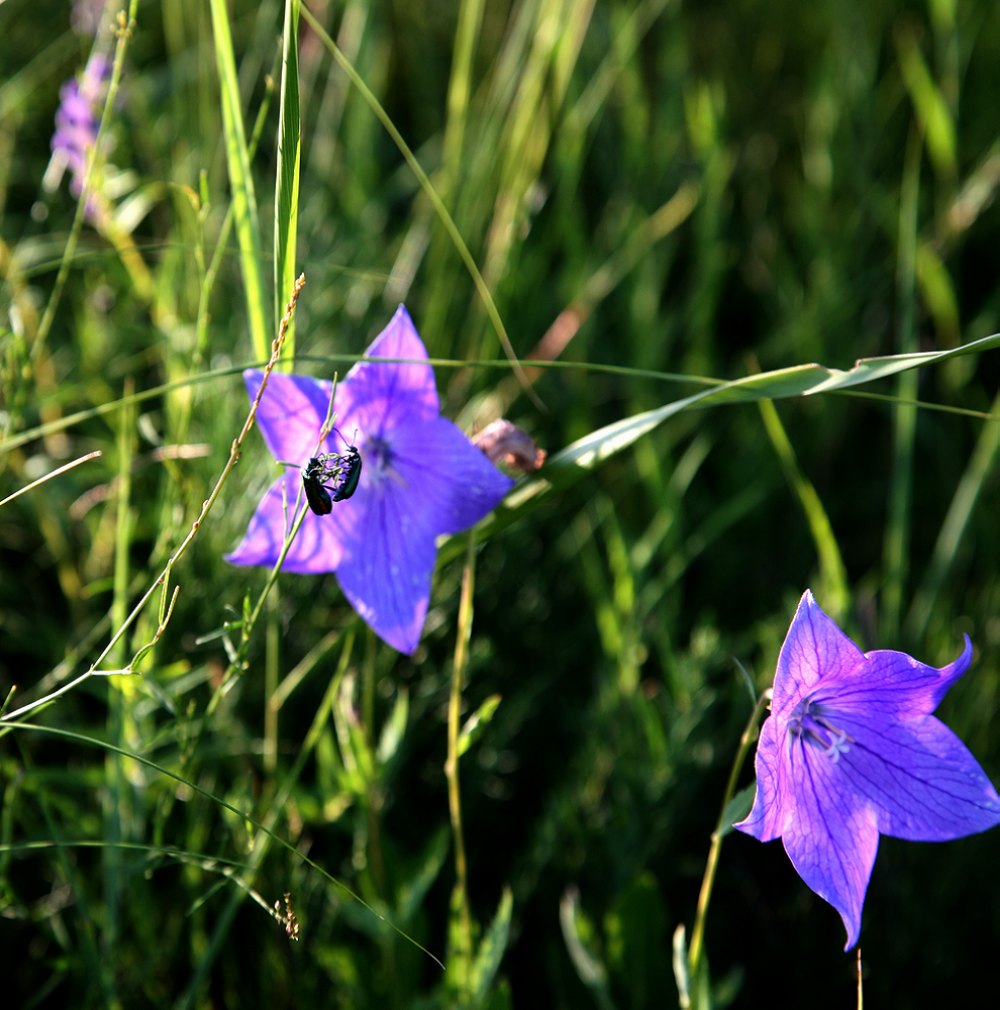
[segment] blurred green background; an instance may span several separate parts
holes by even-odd
[[[411,660],[376,642],[339,595],[335,579],[282,576],[247,642],[235,626],[266,574],[224,564],[275,469],[256,432],[172,579],[182,590],[163,635],[130,677],[92,677],[26,721],[110,743],[156,766],[54,732],[4,729],[0,744],[0,954],[7,1006],[661,1007],[678,1004],[671,962],[674,929],[692,924],[710,838],[751,701],[737,663],[764,689],[800,592],[806,587],[864,648],[899,648],[938,666],[955,658],[968,631],[978,658],[940,712],[999,781],[1000,595],[997,519],[997,352],[958,358],[844,395],[683,412],[582,479],[560,479],[538,507],[515,509],[480,538],[463,719],[500,697],[459,765],[474,952],[462,951],[445,775],[446,727],[464,549],[443,549],[422,648]],[[601,426],[700,389],[701,382],[814,361],[846,369],[859,357],[946,348],[998,331],[1000,6],[973,2],[772,3],[587,0],[319,3],[307,5],[415,153],[481,271],[517,356],[559,357],[525,395],[504,365],[495,327],[439,212],[320,31],[300,23],[301,170],[295,267],[308,277],[295,320],[296,370],[324,378],[348,367],[404,300],[433,357],[473,364],[437,369],[445,412],[469,430],[503,412],[552,453]],[[0,7],[0,498],[90,450],[104,455],[0,508],[0,695],[17,685],[12,709],[58,688],[89,668],[191,527],[247,414],[240,368],[259,361],[288,290],[274,291],[274,202],[284,3],[134,2],[118,34],[111,3],[94,39],[62,2],[7,0]],[[995,835],[935,846],[883,841],[867,900],[861,942],[871,1005],[928,1005],[993,990],[1000,918]],[[727,837],[705,935],[716,1004],[853,1006],[855,965],[836,913],[799,882],[779,845]],[[80,218],[66,182],[44,186],[60,86],[82,70],[92,49],[120,57],[120,90],[108,110],[95,177],[105,212]],[[251,163],[260,244],[249,264],[227,219],[232,189],[221,102],[227,26]],[[436,963],[299,857],[167,771],[251,814],[450,966]],[[155,635],[156,597],[101,666],[120,667]],[[266,910],[287,891],[302,927],[296,944]],[[255,306],[247,292],[254,263],[265,286]]]

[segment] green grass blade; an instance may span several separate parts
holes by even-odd
[[[589,467],[626,447],[670,417],[690,407],[703,407],[771,399],[781,399],[844,390],[962,354],[980,352],[1000,346],[1000,333],[953,349],[861,359],[848,372],[815,364],[808,364],[770,371],[727,382],[611,424],[584,437],[550,459],[550,465],[559,462],[571,462],[579,466]]]
[[[947,178],[954,178],[957,173],[958,159],[958,148],[955,123],[942,90],[935,81],[920,51],[918,40],[913,31],[903,30],[897,33],[897,51],[902,79],[920,121],[929,156],[938,174]]]
[[[474,999],[479,1006],[486,999],[498,971],[508,943],[513,906],[512,892],[505,887],[494,919],[482,940],[474,962],[471,982]]]
[[[136,751],[131,751],[95,737],[73,731],[24,722],[6,724],[0,732],[0,737],[12,732],[29,732],[52,736],[118,755],[138,763],[174,781],[240,819],[283,849],[294,859],[309,867],[351,900],[370,913],[389,930],[411,944],[444,968],[433,954],[357,894],[340,879],[333,875],[266,824],[223,798],[182,775]]]
[[[881,623],[882,634],[888,639],[895,638],[899,630],[906,584],[908,579],[913,487],[913,466],[917,413],[912,403],[918,393],[917,372],[912,371],[899,374],[895,388],[901,402],[894,414],[893,446],[883,558],[884,572]],[[913,132],[907,149],[900,192],[896,289],[899,306],[898,348],[905,353],[917,347],[916,321],[916,268],[920,181],[920,135]]]
[[[101,992],[104,1005],[114,1009],[122,1005],[115,991],[114,975],[106,946],[103,957],[98,932],[100,916],[87,897],[87,890],[80,879],[80,871],[61,844],[58,811],[53,810],[47,790],[39,789],[34,799],[39,806],[46,827],[57,848],[57,862],[63,877],[68,885],[73,887],[79,927],[76,935],[91,978],[95,980]],[[19,758],[30,778],[34,773],[34,764],[28,749],[19,746]]]
[[[956,489],[946,516],[942,524],[927,571],[914,598],[906,623],[907,636],[912,640],[921,640],[925,634],[933,611],[952,574],[960,555],[959,549],[968,532],[976,504],[981,497],[990,476],[1000,464],[1000,424],[995,422],[984,424],[968,465]],[[993,402],[993,412],[1000,412],[1000,395]]]
[[[225,0],[210,0],[214,42],[222,105],[227,160],[251,338],[255,356],[263,360],[268,356],[269,340],[261,262],[261,242],[258,212],[243,121],[232,39]]]
[[[502,511],[509,514],[531,499],[551,491],[554,478],[561,484],[574,478],[567,471],[588,471],[623,450],[673,416],[687,409],[788,398],[847,390],[906,371],[969,353],[980,353],[1000,346],[1000,334],[994,334],[951,349],[859,359],[851,370],[834,369],[813,363],[769,371],[722,383],[647,411],[623,418],[590,433],[549,457],[543,476],[527,482],[509,496]],[[488,530],[489,522],[480,529]]]
[[[819,559],[822,597],[832,613],[841,618],[845,615],[849,600],[847,573],[830,520],[815,487],[801,471],[791,442],[772,401],[763,399],[758,405],[767,434],[778,456],[787,479],[805,514]]]
[[[443,142],[441,191],[446,198],[450,195],[455,179],[459,177],[472,82],[475,45],[483,14],[483,0],[465,0],[460,6],[454,46],[454,54],[447,98],[448,117]]]
[[[284,21],[277,167],[275,197],[274,273],[275,326],[279,324],[284,311],[284,304],[294,285],[296,274],[296,242],[298,218],[301,142],[301,131],[298,72],[298,27],[300,12],[299,0],[286,0]],[[284,352],[288,360],[294,359],[294,320],[288,330]]]
[[[304,17],[356,88],[395,144],[428,198],[470,275],[505,354],[511,363],[512,368],[530,397],[534,397],[514,350],[493,297],[485,280],[452,216],[421,165],[382,105],[357,71],[322,26],[311,14],[308,9],[304,9]]]

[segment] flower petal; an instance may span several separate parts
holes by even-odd
[[[773,689],[772,711],[779,715],[783,715],[821,682],[847,675],[863,660],[863,655],[857,647],[818,606],[810,590],[806,590],[801,599],[780,652]]]
[[[427,352],[405,308],[401,305],[389,324],[367,350],[366,357],[406,360],[359,361],[336,390],[336,429],[319,448],[316,440],[327,413],[333,384],[291,375],[273,374],[258,413],[262,434],[275,457],[301,466],[321,451],[342,455],[355,441],[364,463],[355,492],[322,517],[308,513],[285,562],[286,570],[314,573],[336,569],[342,589],[355,608],[380,636],[400,651],[413,652],[418,645],[428,605],[439,534],[457,532],[477,522],[505,496],[513,482],[494,467],[451,422],[439,417],[439,400]],[[301,478],[290,472],[271,488],[252,519],[245,538],[228,559],[237,564],[273,564],[281,551],[287,522],[281,488],[291,503],[299,492]],[[252,369],[244,374],[251,399],[259,390],[263,373]]]
[[[354,511],[356,525],[349,539],[342,543],[344,554],[337,573],[341,588],[356,611],[382,639],[401,652],[411,655],[418,646],[427,610],[436,555],[435,537],[424,513],[415,513],[404,489],[385,481],[381,487],[369,486],[364,499]]]
[[[268,449],[276,459],[303,464],[315,453],[319,434],[327,415],[333,387],[331,382],[301,376],[272,372],[258,409],[257,421]],[[264,373],[256,369],[246,369],[244,379],[251,403],[256,396]]]
[[[784,847],[797,873],[810,888],[839,911],[847,933],[846,952],[857,943],[864,899],[877,852],[879,835],[875,809],[862,798],[843,788],[839,762],[831,761],[819,748],[803,745],[791,747],[788,782],[789,794],[784,797],[782,838]]]
[[[298,472],[291,471],[275,482],[268,490],[251,519],[243,539],[234,551],[224,557],[234,565],[258,565],[273,567],[281,553],[286,533],[285,503],[287,502],[287,524],[291,528],[296,500],[302,502]],[[331,517],[322,517],[308,511],[284,561],[283,570],[303,574],[319,574],[337,569],[343,554],[337,522],[328,521]]]
[[[842,685],[838,690],[838,702],[854,700],[854,704],[872,711],[876,709],[896,718],[929,714],[935,710],[953,683],[965,673],[971,663],[973,651],[971,642],[967,634],[964,639],[964,649],[957,659],[943,668],[935,668],[922,663],[904,653],[890,650],[879,650],[866,653],[864,666],[858,669],[864,674],[852,685]]]
[[[436,417],[424,424],[401,426],[392,433],[393,465],[405,483],[411,511],[427,514],[434,534],[451,534],[465,530],[480,520],[500,502],[513,485],[514,481],[497,469],[454,423],[444,417]]]
[[[784,733],[778,720],[772,716],[765,720],[760,734],[755,757],[756,788],[753,806],[747,817],[732,826],[764,842],[774,840],[782,834],[782,797],[786,795],[784,784],[786,755],[781,753],[780,746]]]
[[[355,422],[369,436],[381,437],[396,424],[403,426],[438,417],[439,401],[432,366],[418,362],[427,358],[427,351],[405,307],[400,305],[391,321],[366,350],[365,358],[379,357],[405,360],[391,363],[360,361],[353,366],[343,381],[350,398],[350,406],[345,405],[343,413],[345,426]]]
[[[864,709],[837,708],[837,721],[851,742],[836,764],[844,780],[841,787],[865,798],[878,812],[878,829],[885,834],[914,841],[945,841],[986,830],[1000,823],[1000,797],[972,754],[952,731],[932,715],[903,720],[874,717]]]
[[[918,841],[944,841],[1000,825],[1000,795],[960,739],[931,714],[949,688],[968,668],[973,651],[967,637],[962,655],[941,670],[922,664],[904,653],[882,650],[863,655],[822,611],[807,591],[803,596],[779,656],[771,715],[763,727],[757,753],[757,788],[753,810],[737,828],[766,841],[780,836],[797,872],[814,891],[838,909],[848,932],[847,950],[857,942],[863,902],[881,833]]]

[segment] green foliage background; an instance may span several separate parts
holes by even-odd
[[[411,660],[382,645],[355,619],[332,578],[281,576],[248,642],[237,625],[266,574],[224,564],[275,469],[256,433],[171,580],[181,589],[165,631],[131,677],[92,677],[0,736],[0,959],[9,1006],[653,1007],[674,1004],[673,931],[692,924],[711,834],[751,701],[737,663],[764,689],[798,597],[806,586],[864,647],[900,648],[937,665],[953,659],[967,630],[978,658],[940,712],[1000,781],[1000,545],[997,537],[998,353],[966,355],[837,395],[685,411],[585,474],[555,467],[549,494],[506,513],[479,536],[463,721],[488,705],[459,767],[472,928],[463,930],[443,764],[464,544],[443,548],[423,644]],[[297,206],[295,269],[308,277],[294,323],[295,370],[323,377],[346,369],[404,299],[438,367],[444,409],[469,431],[503,412],[553,453],[602,426],[742,374],[817,361],[844,370],[860,357],[950,348],[998,331],[1000,7],[959,0],[788,3],[540,0],[448,3],[317,2],[306,5],[414,153],[479,268],[518,358],[554,331],[565,344],[526,397],[506,365],[494,322],[434,202],[321,33],[300,22],[301,177],[276,217],[286,235]],[[73,35],[64,2],[10,0],[0,5],[0,498],[92,449],[104,455],[0,507],[0,690],[12,711],[88,670],[192,525],[247,414],[240,369],[263,358],[288,291],[274,288],[275,178],[282,69],[283,2],[133,1],[120,33]],[[883,841],[866,904],[862,943],[871,1005],[930,1005],[962,990],[993,992],[1000,907],[995,835],[933,847]],[[837,915],[797,879],[780,847],[732,835],[725,842],[706,934],[715,1005],[786,1002],[842,1007],[854,1001],[854,969]],[[81,219],[66,186],[43,187],[60,84],[83,68],[92,44],[119,57],[121,88],[107,110],[94,181],[109,203],[100,225]],[[222,112],[227,51],[245,132],[251,219],[225,223],[237,182]],[[158,630],[156,596],[101,666],[120,669]],[[303,929],[296,944],[266,910],[288,891]],[[447,972],[377,914],[447,962]],[[284,848],[221,799],[288,842]],[[238,676],[217,691],[235,656]]]

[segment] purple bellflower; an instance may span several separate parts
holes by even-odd
[[[284,562],[284,570],[308,575],[335,571],[341,588],[356,611],[384,641],[407,655],[417,649],[428,605],[438,536],[468,529],[494,508],[511,488],[513,481],[494,467],[453,422],[441,416],[432,366],[424,362],[428,353],[403,305],[368,349],[365,358],[405,359],[401,361],[359,361],[336,387],[336,432],[329,434],[319,451],[345,455],[345,438],[358,447],[363,463],[358,489],[349,499],[335,502],[329,515],[307,513]],[[274,457],[305,467],[317,449],[317,440],[328,411],[333,384],[308,377],[273,373],[256,415],[263,437]],[[291,469],[268,490],[249,523],[244,539],[226,559],[234,564],[274,566],[282,549],[287,527],[283,500],[291,507],[299,495],[300,475]],[[249,369],[243,374],[251,401],[259,389],[262,372]]]
[[[1000,797],[966,746],[932,714],[950,687],[969,668],[973,646],[966,635],[963,653],[940,670],[923,664],[904,653],[884,650],[863,653],[820,608],[808,589],[803,595],[779,655],[769,717],[763,724],[756,754],[756,796],[749,816],[734,827],[765,842],[780,838],[796,871],[807,885],[840,913],[847,932],[846,951],[858,943],[863,903],[881,834],[913,841],[944,841],[983,831],[1000,823]]]
[[[56,185],[64,169],[68,168],[71,174],[70,191],[76,197],[80,197],[83,187],[89,150],[96,144],[100,115],[112,69],[110,59],[99,53],[94,53],[90,58],[80,79],[71,79],[60,88],[60,102],[55,119],[56,129],[51,141],[53,154],[52,165],[56,172]],[[90,200],[87,210],[90,217],[94,216],[94,208]]]

